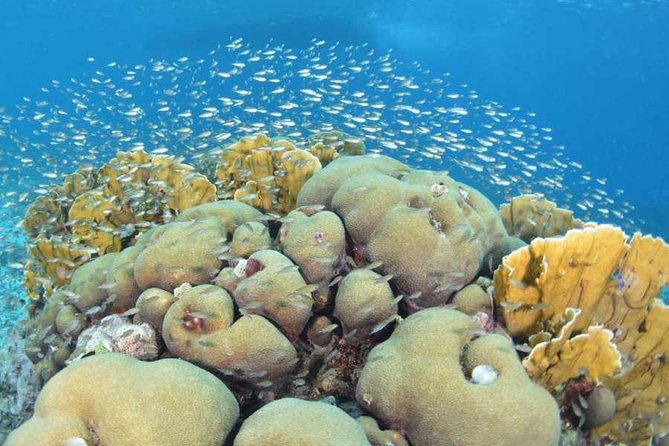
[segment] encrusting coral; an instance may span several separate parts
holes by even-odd
[[[596,435],[604,435],[634,444],[650,440],[652,435],[663,436],[669,432],[669,413],[663,409],[669,393],[669,370],[664,359],[669,353],[669,343],[666,335],[669,325],[669,310],[658,298],[661,287],[669,284],[669,247],[662,240],[636,234],[628,241],[620,229],[606,224],[567,232],[564,237],[533,240],[529,246],[518,250],[506,258],[495,275],[495,299],[509,333],[519,341],[527,340],[532,348],[524,362],[529,373],[552,390],[559,384],[583,374],[592,381],[605,385],[613,391],[617,400],[615,417],[595,431]]]

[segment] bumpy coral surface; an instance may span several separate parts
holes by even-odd
[[[273,211],[285,215],[294,208],[297,196],[304,183],[325,164],[339,157],[341,153],[356,155],[364,152],[364,144],[341,132],[329,132],[313,136],[308,142],[314,145],[306,150],[299,149],[290,141],[283,139],[271,139],[261,133],[244,139],[221,150],[216,168],[216,177],[220,198],[235,198],[264,211]]]
[[[49,296],[54,288],[69,283],[72,271],[96,255],[120,251],[135,234],[145,231],[153,223],[162,223],[171,219],[175,213],[192,206],[215,200],[215,187],[201,174],[194,171],[192,166],[182,163],[175,158],[163,155],[150,156],[141,149],[131,152],[119,152],[117,156],[97,171],[90,168],[83,168],[67,177],[63,185],[52,187],[48,194],[40,198],[28,209],[24,223],[24,228],[33,240],[30,249],[31,260],[27,266],[25,280],[29,294],[36,300],[43,294]]]
[[[45,381],[62,367],[71,354],[79,335],[84,328],[112,313],[141,312],[134,309],[141,294],[150,289],[170,295],[182,284],[196,285],[207,284],[214,280],[224,263],[222,259],[230,248],[229,244],[231,235],[237,227],[264,217],[260,212],[247,205],[232,201],[223,201],[196,206],[181,214],[176,221],[155,227],[140,236],[133,245],[120,252],[109,253],[95,258],[79,267],[72,273],[70,283],[58,289],[46,302],[43,309],[29,322],[29,353],[38,366],[39,373]],[[167,311],[166,303],[152,299],[147,295],[142,299],[140,307],[149,320],[155,324],[154,329],[160,331],[163,326],[156,321],[161,321]]]
[[[584,223],[580,220],[575,218],[570,210],[560,208],[553,202],[538,194],[527,194],[511,198],[511,202],[500,206],[500,213],[506,229],[510,233],[527,242],[537,237],[549,237],[557,235],[563,235],[570,229],[583,227]]]
[[[184,291],[166,313],[162,327],[163,336],[167,346],[171,352],[180,357],[206,366],[238,379],[253,383],[262,383],[266,387],[285,378],[293,368],[297,360],[295,350],[288,340],[267,319],[257,315],[249,315],[243,316],[233,323],[234,309],[231,297],[224,289],[211,285],[201,285]]]
[[[63,445],[72,444],[103,444],[112,446],[157,445],[170,445],[179,446],[190,444],[218,446],[224,441],[237,419],[240,412],[235,398],[225,385],[209,373],[182,360],[168,359],[150,363],[139,361],[120,354],[109,353],[85,359],[69,367],[48,383],[39,395],[33,417],[10,435],[5,446]]]
[[[398,288],[407,295],[412,295],[412,303],[423,308],[446,303],[455,292],[474,280],[495,249],[504,243],[508,236],[491,202],[476,190],[453,180],[445,174],[413,170],[391,158],[371,155],[345,158],[334,161],[307,181],[298,197],[297,206],[322,205],[336,212],[341,218],[360,255],[372,262],[381,262],[379,270],[392,277]]]

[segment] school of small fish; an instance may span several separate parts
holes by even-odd
[[[191,162],[241,137],[260,132],[301,142],[316,132],[338,129],[364,140],[369,152],[389,155],[415,166],[444,170],[458,180],[474,186],[498,204],[522,193],[541,193],[563,207],[571,208],[580,219],[614,223],[630,230],[644,223],[632,217],[634,207],[624,199],[624,192],[610,186],[600,172],[592,172],[565,154],[565,148],[554,140],[552,129],[539,123],[535,113],[482,98],[469,85],[450,82],[450,73],[432,73],[416,62],[408,63],[395,59],[392,53],[379,53],[366,44],[350,46],[313,39],[308,49],[297,51],[271,42],[258,49],[237,38],[209,52],[207,57],[194,60],[184,56],[174,61],[150,60],[146,64],[128,65],[118,62],[101,63],[89,57],[90,70],[77,79],[53,80],[41,90],[39,98],[26,97],[13,108],[0,108],[0,184],[3,190],[0,206],[14,212],[10,225],[18,227],[26,205],[83,163],[98,166],[112,158],[117,151],[141,148],[153,154],[171,153]]]

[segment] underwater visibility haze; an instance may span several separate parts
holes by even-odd
[[[669,143],[669,3],[662,0],[325,1],[240,2],[70,1],[0,2],[0,339],[0,440],[9,445],[270,445],[522,445],[669,444],[669,365],[669,310],[666,306],[669,262],[669,185],[665,182]]]

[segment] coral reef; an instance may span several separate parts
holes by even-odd
[[[199,285],[208,283],[215,278],[224,262],[221,258],[229,249],[230,230],[263,217],[261,213],[247,205],[232,200],[194,206],[171,222],[157,226],[142,234],[133,245],[120,252],[109,253],[93,259],[73,271],[70,283],[57,289],[28,322],[28,354],[35,363],[42,379],[47,380],[66,363],[77,343],[83,329],[110,314],[140,313],[139,309],[135,310],[139,297],[149,290],[158,291],[169,295],[182,284]],[[169,306],[163,301],[151,299],[145,294],[141,302],[142,313],[149,314],[148,321],[153,323],[162,319]],[[118,351],[119,347],[111,345],[123,340],[107,341],[107,350]],[[90,348],[84,343],[79,346],[78,355]],[[152,329],[160,331],[163,327],[157,323]],[[100,332],[93,339],[99,344]]]
[[[171,220],[175,213],[198,204],[214,201],[216,194],[215,187],[201,174],[194,171],[192,166],[182,163],[176,158],[163,155],[152,156],[141,150],[120,153],[97,171],[89,167],[83,167],[66,178],[62,186],[52,187],[46,195],[39,198],[28,208],[23,226],[31,239],[29,252],[31,257],[27,266],[25,281],[28,293],[34,299],[50,296],[54,288],[68,284],[72,271],[88,261],[91,257],[119,251],[128,245],[136,234],[146,231],[152,223],[160,224]]]
[[[412,304],[418,307],[428,307],[446,303],[454,293],[475,279],[485,263],[492,260],[491,254],[509,238],[492,203],[476,190],[455,181],[443,173],[413,170],[391,158],[374,154],[339,159],[331,163],[306,182],[298,197],[297,206],[321,205],[336,212],[341,218],[360,256],[371,262],[380,262],[379,271],[393,278],[393,282],[402,292],[411,297]]]
[[[72,363],[92,354],[112,352],[119,352],[131,357],[143,360],[152,360],[157,359],[159,349],[154,329],[146,323],[134,324],[130,323],[128,319],[118,315],[114,314],[104,318],[97,324],[86,329],[79,335],[76,346],[66,363]]]
[[[99,170],[83,167],[32,205],[23,224],[30,238],[31,259],[25,266],[25,285],[34,298],[22,340],[27,358],[10,366],[36,378],[21,386],[25,392],[0,410],[18,418],[32,409],[27,401],[41,385],[34,416],[11,435],[7,444],[147,444],[309,444],[477,446],[481,445],[646,444],[669,433],[669,419],[665,416],[669,312],[659,298],[669,265],[669,248],[661,240],[635,235],[629,241],[617,227],[577,221],[570,212],[535,194],[515,198],[499,212],[480,192],[442,173],[415,169],[387,156],[365,155],[363,142],[342,132],[326,132],[298,144],[258,134],[207,154],[208,176],[174,158],[137,152],[121,153]],[[161,398],[171,398],[158,415]],[[141,427],[128,429],[129,418]],[[19,422],[0,426],[12,430]]]
[[[327,132],[313,136],[306,142],[313,146],[305,150],[297,148],[292,142],[284,139],[271,139],[262,133],[244,139],[221,150],[217,161],[215,173],[216,181],[219,191],[219,199],[234,198],[264,211],[271,211],[284,215],[294,208],[298,193],[305,182],[326,164],[343,154],[356,155],[364,153],[364,143],[341,132]]]
[[[234,442],[234,446],[253,446],[257,445],[278,446],[289,444],[296,446],[309,446],[313,445],[334,446],[370,446],[362,426],[340,409],[330,404],[314,401],[308,401],[292,398],[283,398],[270,403],[259,410],[245,420]]]
[[[167,347],[171,352],[179,357],[204,365],[236,379],[266,387],[284,381],[297,362],[295,349],[284,335],[265,318],[258,315],[244,315],[233,323],[234,309],[231,297],[225,290],[213,285],[201,285],[183,291],[166,313],[161,330]]]

